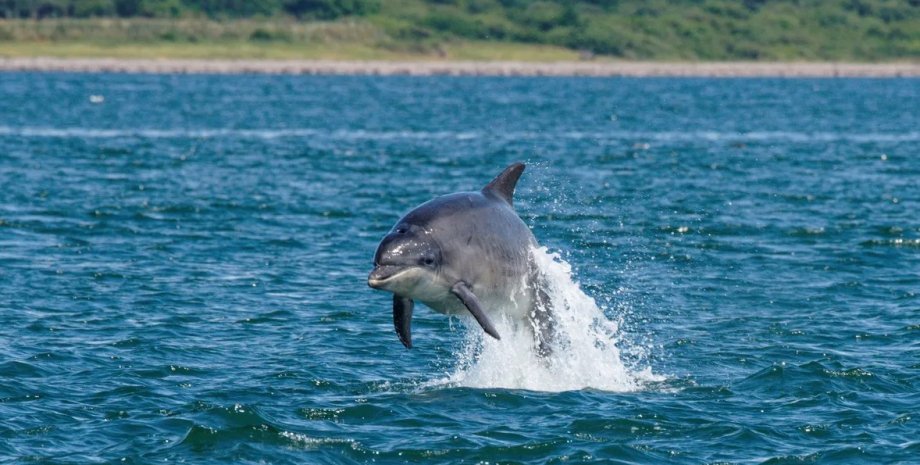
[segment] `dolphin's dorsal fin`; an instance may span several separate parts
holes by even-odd
[[[504,201],[509,205],[513,206],[513,195],[515,187],[519,179],[525,168],[525,164],[517,162],[510,165],[487,185],[481,190],[484,195],[495,197]]]

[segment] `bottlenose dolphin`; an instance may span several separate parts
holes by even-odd
[[[537,244],[535,237],[513,208],[513,191],[525,167],[521,162],[509,166],[479,192],[462,192],[441,196],[424,203],[402,217],[380,243],[374,256],[374,268],[368,278],[369,287],[392,292],[394,325],[399,339],[406,348],[412,348],[411,321],[415,299],[443,314],[452,315],[470,312],[485,332],[496,339],[501,338],[492,321],[504,314],[514,321],[530,321],[540,354],[547,354],[550,328],[548,321],[548,300],[541,284],[542,277],[531,254]]]

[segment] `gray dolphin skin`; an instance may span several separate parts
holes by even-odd
[[[526,166],[520,162],[509,166],[480,191],[455,193],[438,197],[419,206],[401,218],[380,243],[374,256],[374,268],[368,278],[369,287],[393,292],[393,319],[398,338],[406,348],[412,348],[411,321],[415,301],[419,301],[438,312],[449,315],[470,313],[485,332],[496,339],[501,339],[492,321],[504,314],[514,320],[530,320],[535,328],[541,353],[546,353],[548,300],[538,281],[542,275],[537,271],[531,251],[538,244],[531,231],[513,209],[513,191]]]

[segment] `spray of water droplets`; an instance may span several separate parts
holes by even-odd
[[[594,299],[584,293],[572,276],[571,266],[557,254],[551,253],[544,247],[532,251],[537,264],[545,275],[545,290],[551,302],[554,333],[551,355],[543,357],[538,355],[534,341],[534,332],[527,325],[504,318],[494,321],[503,339],[497,340],[484,336],[479,327],[471,327],[458,354],[459,361],[453,372],[434,383],[465,387],[519,389],[554,392],[587,389],[621,392],[640,390],[649,383],[664,379],[645,367],[631,366],[625,363],[621,354],[621,334],[619,321],[609,318]]]

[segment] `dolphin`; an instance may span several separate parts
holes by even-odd
[[[478,192],[460,192],[437,197],[417,207],[402,217],[381,241],[376,250],[373,269],[367,280],[371,288],[393,292],[393,321],[398,338],[406,348],[412,348],[411,321],[415,301],[420,301],[437,312],[448,315],[471,314],[486,333],[497,340],[501,337],[492,321],[504,314],[514,321],[529,321],[542,355],[547,354],[550,333],[548,300],[541,281],[544,277],[538,270],[532,255],[537,243],[535,237],[513,208],[513,191],[526,166],[521,163],[513,163]]]

